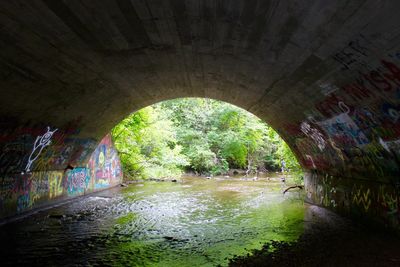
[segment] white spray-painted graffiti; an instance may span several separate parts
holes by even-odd
[[[322,151],[324,150],[326,146],[326,142],[323,135],[318,129],[314,128],[312,128],[310,124],[307,122],[302,122],[300,128],[303,133],[307,136],[311,138],[317,145],[320,150]]]
[[[40,136],[37,136],[31,153],[28,159],[28,162],[25,168],[25,172],[29,173],[31,170],[32,165],[34,161],[38,158],[42,151],[46,146],[50,145],[52,136],[59,129],[56,129],[52,131],[51,132],[50,127],[47,127],[47,131],[44,135]],[[23,171],[22,174],[24,173]]]
[[[310,161],[313,168],[316,169],[316,166],[312,157],[313,156],[311,156],[307,154],[305,155],[306,157],[306,159]]]

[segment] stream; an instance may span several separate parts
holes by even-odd
[[[304,197],[303,192],[296,189],[283,195],[282,191],[291,183],[281,181],[280,176],[273,174],[268,176],[260,177],[256,180],[237,177],[215,177],[211,179],[186,176],[175,182],[168,181],[162,182],[151,181],[133,183],[126,187],[118,187],[83,197],[75,201],[52,208],[0,227],[2,266],[7,265],[86,266],[226,266],[229,259],[235,256],[247,255],[251,250],[261,248],[263,244],[271,240],[284,241],[295,241],[303,231],[306,206],[303,201]]]

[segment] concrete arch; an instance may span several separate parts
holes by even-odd
[[[399,224],[400,150],[400,84],[399,19],[396,13],[400,5],[397,1],[309,1],[133,1],[127,0],[105,1],[62,1],[36,0],[32,1],[5,1],[0,4],[0,36],[1,100],[0,113],[2,134],[0,172],[3,177],[9,177],[24,170],[31,159],[34,172],[60,171],[85,165],[97,144],[112,126],[131,111],[168,98],[191,96],[207,97],[223,100],[249,110],[273,126],[295,151],[308,172],[307,185],[308,200],[348,213],[356,212],[397,228]],[[32,153],[38,135],[43,139],[39,156]],[[53,143],[49,145],[44,137],[46,132]]]

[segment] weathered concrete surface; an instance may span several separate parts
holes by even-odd
[[[7,220],[10,217],[16,214],[25,213],[33,209],[37,209],[72,198],[115,186],[119,184],[122,180],[122,173],[120,161],[111,139],[111,135],[106,135],[101,141],[91,155],[86,166],[80,167],[74,167],[69,165],[63,170],[48,170],[44,168],[43,170],[30,172],[26,171],[19,173],[11,173],[5,174],[1,177],[0,192],[0,218]],[[34,162],[35,165],[39,164],[39,160],[45,161],[47,157],[43,156]],[[34,144],[44,143],[39,141]],[[51,145],[57,147],[57,143]],[[43,138],[38,139],[43,141]],[[52,160],[51,158],[46,160]]]
[[[352,179],[371,181],[388,189],[395,202],[393,213],[399,218],[400,74],[399,1],[255,1],[133,1],[127,0],[89,1],[16,0],[0,2],[0,40],[1,96],[0,100],[1,134],[0,170],[2,179],[26,170],[35,137],[55,129],[54,137],[62,136],[70,148],[67,152],[64,144],[46,146],[32,166],[33,171],[63,171],[68,165],[83,167],[96,144],[115,124],[131,112],[148,105],[166,99],[188,96],[216,98],[235,104],[252,112],[273,126],[290,145],[305,168],[323,177],[346,181],[346,186],[352,184]],[[315,183],[323,183],[322,177]],[[346,192],[354,193],[347,187]]]
[[[305,182],[306,194],[306,199],[308,202],[327,207],[341,214],[347,215],[359,221],[364,222],[374,226],[384,226],[388,228],[394,229],[400,232],[399,198],[398,187],[391,184],[383,183],[371,180],[351,179],[345,177],[335,176],[331,176],[327,174],[307,173]]]

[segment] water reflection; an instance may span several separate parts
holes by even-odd
[[[210,179],[186,177],[180,183],[162,182],[151,182],[132,184],[128,187],[115,189],[99,193],[76,202],[46,211],[24,220],[1,227],[1,243],[14,245],[0,252],[6,264],[22,263],[60,265],[75,265],[146,266],[206,266],[227,265],[227,259],[235,255],[242,255],[253,249],[260,248],[262,244],[271,240],[292,240],[297,238],[303,229],[304,211],[303,196],[296,191],[282,195],[283,185],[277,176],[271,179],[261,178],[256,181],[250,180],[214,178]]]

